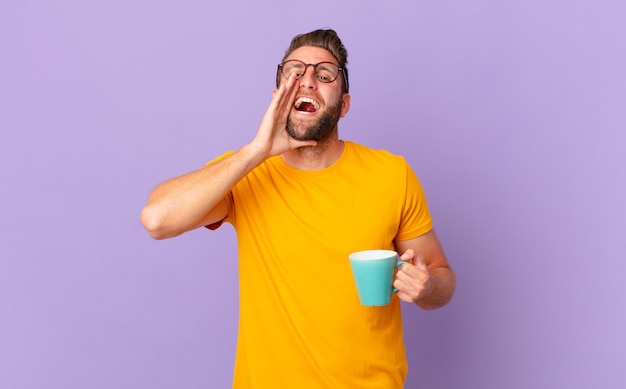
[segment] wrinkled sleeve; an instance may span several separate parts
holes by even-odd
[[[232,190],[226,194],[225,199],[228,205],[228,212],[227,216],[223,219],[214,223],[204,226],[210,230],[217,230],[223,223],[231,218],[234,213],[234,202],[232,192]],[[219,161],[233,154],[233,151],[229,151],[218,157],[206,163],[206,166],[210,165]]]

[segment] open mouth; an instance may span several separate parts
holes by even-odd
[[[320,107],[318,102],[311,98],[307,97],[299,97],[296,101],[294,105],[295,109],[300,112],[313,113],[317,111]]]

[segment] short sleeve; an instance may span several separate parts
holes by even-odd
[[[232,193],[232,191],[227,193],[225,199],[228,205],[228,212],[227,216],[223,219],[214,223],[204,226],[210,230],[216,230],[226,221],[231,217],[231,213],[234,209],[234,203]],[[206,166],[210,165],[224,159],[229,156],[234,154],[234,151],[229,151],[206,163],[205,167]]]
[[[408,163],[405,162],[406,166],[406,171],[405,200],[402,211],[399,230],[395,239],[400,241],[412,239],[422,235],[428,232],[432,229],[433,225],[425,194],[418,178]]]

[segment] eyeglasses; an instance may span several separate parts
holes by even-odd
[[[297,80],[298,79],[302,78],[305,74],[309,66],[312,66],[314,74],[317,80],[324,83],[331,83],[335,81],[341,72],[343,75],[345,85],[346,93],[348,92],[348,87],[345,69],[332,62],[320,62],[316,64],[307,64],[302,61],[293,59],[284,62],[278,65],[278,69],[286,79],[295,74]]]

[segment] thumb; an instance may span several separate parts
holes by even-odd
[[[414,260],[415,256],[415,252],[411,249],[407,249],[400,257],[400,260],[406,262],[410,263],[412,264]]]

